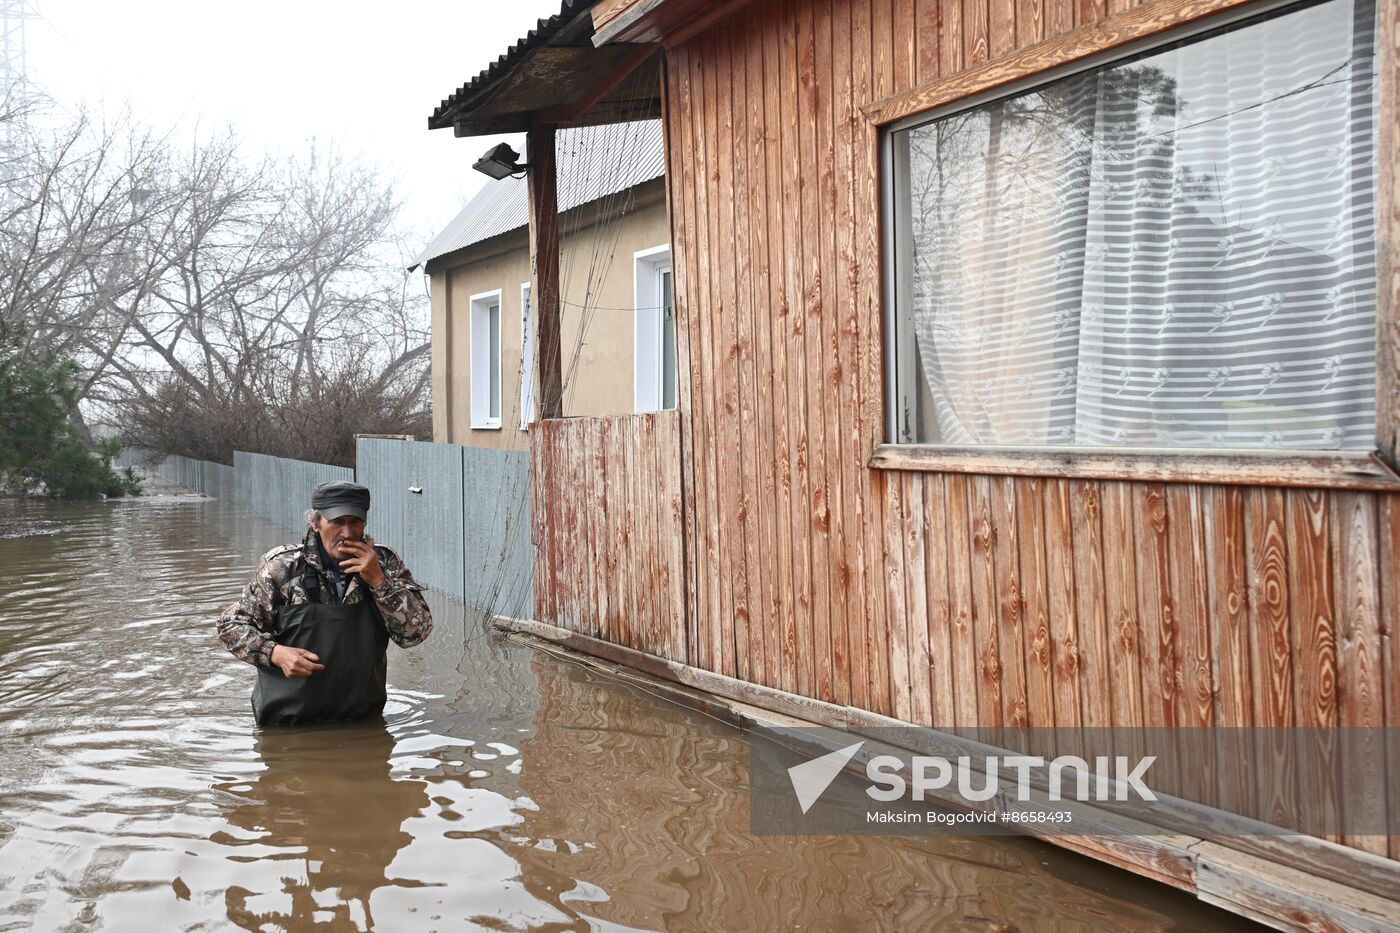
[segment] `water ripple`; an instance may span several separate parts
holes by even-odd
[[[1009,840],[754,837],[747,832],[747,736],[568,662],[481,636],[484,620],[458,605],[435,598],[436,632],[419,650],[391,653],[391,696],[384,722],[258,732],[248,712],[252,670],[223,653],[213,638],[213,619],[244,585],[258,553],[293,536],[209,499],[100,503],[0,502],[0,841],[0,927],[148,929],[429,929],[1048,929],[1059,930],[1207,928],[1219,918],[1169,892],[1037,845]]]

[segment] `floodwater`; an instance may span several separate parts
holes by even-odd
[[[170,497],[107,503],[0,502],[0,930],[304,929],[483,930],[1091,930],[1228,929],[1243,924],[1171,891],[1028,840],[758,837],[747,834],[747,735],[581,666],[496,637],[458,605],[436,598],[434,635],[416,650],[390,649],[390,700],[383,723],[258,732],[248,710],[252,669],[225,654],[213,637],[213,618],[245,583],[257,554],[289,537],[285,531],[212,500]]]

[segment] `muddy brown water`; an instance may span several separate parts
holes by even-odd
[[[449,930],[1099,930],[1235,929],[1243,923],[1172,891],[1037,843],[1015,839],[758,837],[747,833],[747,734],[580,666],[489,635],[481,620],[445,598],[434,598],[436,632],[417,650],[390,649],[390,700],[383,723],[258,732],[248,710],[252,670],[224,653],[213,638],[213,618],[245,583],[257,554],[289,537],[285,531],[215,501],[173,497],[108,503],[0,502],[0,930],[310,929]]]

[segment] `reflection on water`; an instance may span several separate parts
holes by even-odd
[[[253,671],[222,652],[213,637],[213,618],[244,582],[258,553],[293,536],[214,501],[170,499],[92,504],[0,503],[0,929],[443,929],[900,929],[1047,930],[1236,928],[1238,922],[1167,890],[1040,845],[1019,840],[757,837],[747,834],[747,738],[742,732],[579,666],[490,636],[483,620],[442,599],[434,599],[436,632],[417,650],[390,649],[390,701],[383,721],[330,727],[257,731],[248,704]]]
[[[255,739],[254,753],[265,769],[251,780],[231,780],[213,786],[226,795],[221,804],[230,829],[217,831],[211,840],[233,849],[247,848],[250,859],[263,858],[291,863],[280,896],[271,898],[243,887],[230,887],[226,893],[228,917],[244,929],[306,927],[319,920],[372,925],[370,902],[375,890],[393,883],[387,871],[397,854],[413,840],[403,827],[429,804],[425,781],[393,779],[392,760],[395,740],[382,721],[352,727],[264,730]],[[317,903],[316,892],[334,890],[339,901],[324,908]],[[346,802],[354,801],[353,813],[345,813]],[[270,849],[280,850],[278,855],[263,854]]]

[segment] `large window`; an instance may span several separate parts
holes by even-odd
[[[892,332],[890,439],[897,443],[1018,447],[1371,450],[1375,445],[1376,319],[1376,73],[1374,0],[1330,0],[1268,14],[1069,76],[1018,94],[896,128],[888,135],[892,193]]]
[[[475,429],[499,429],[501,425],[501,370],[500,317],[501,291],[473,295],[470,299],[471,406],[471,426]]]

